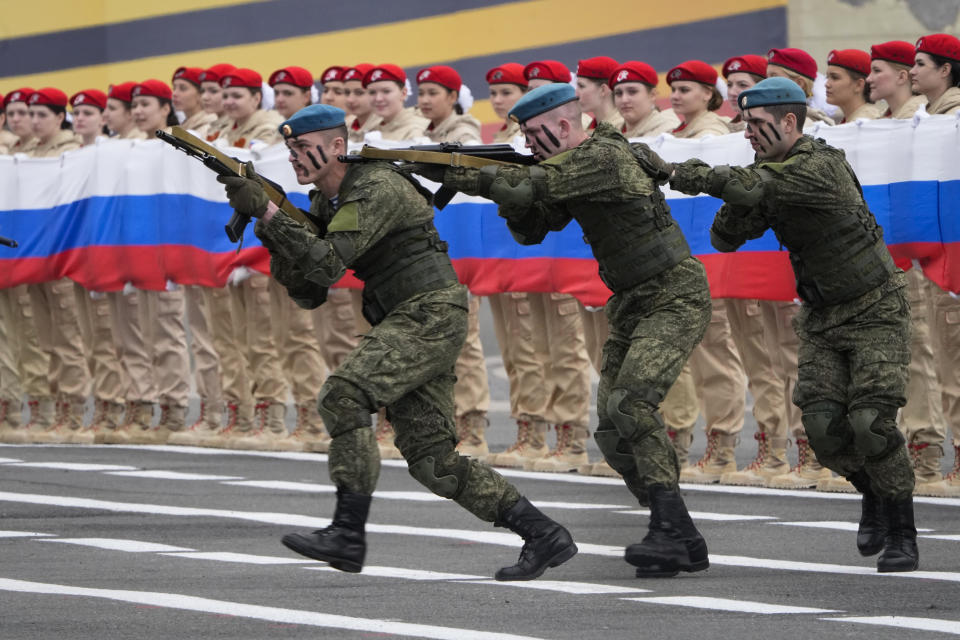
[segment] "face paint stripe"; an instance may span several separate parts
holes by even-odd
[[[305,153],[312,163],[315,169],[319,170],[322,169],[322,165],[318,163],[314,155],[308,150]]]
[[[559,141],[548,127],[545,125],[542,127],[543,131],[547,137],[554,146],[554,147],[559,148],[560,144]]]
[[[783,140],[779,132],[775,126],[771,123],[768,123],[768,125],[771,130],[778,141],[779,141]]]
[[[320,145],[316,145],[317,150],[320,155],[321,159],[324,164],[328,163],[328,159],[324,151]]]
[[[762,126],[758,128],[759,132],[766,140],[768,144],[768,145],[772,146],[772,141],[770,137],[768,135],[763,127]]]
[[[546,150],[546,147],[542,141],[539,137],[539,136],[534,135],[534,139],[540,149]]]

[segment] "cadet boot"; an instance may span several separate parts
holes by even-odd
[[[253,428],[245,432],[237,432],[238,437],[231,439],[229,448],[244,450],[277,451],[291,450],[296,444],[289,440],[289,435],[285,424],[286,404],[262,402],[255,405],[254,421]]]
[[[402,455],[398,448],[394,445],[395,434],[392,424],[388,421],[385,408],[381,408],[377,414],[377,422],[375,432],[376,438],[381,459],[402,459]]]
[[[917,533],[914,521],[913,498],[910,496],[899,502],[888,499],[883,499],[883,509],[887,517],[887,533],[883,550],[877,561],[878,572],[905,572],[917,570],[919,563],[919,554],[916,540]]]
[[[863,556],[870,556],[875,555],[883,549],[887,532],[887,519],[884,509],[884,503],[873,491],[869,477],[865,470],[859,469],[850,479],[851,484],[862,494],[861,503],[861,515],[857,535],[857,546],[859,553]]]
[[[68,435],[63,429],[64,411],[65,404],[60,398],[50,397],[45,397],[41,399],[41,408],[45,409],[43,423],[37,423],[31,428],[29,436],[32,443],[64,443]]]
[[[94,404],[94,415],[91,424],[91,428],[94,434],[94,443],[99,444],[103,444],[107,434],[116,430],[122,422],[124,408],[123,404],[100,399],[95,399]]]
[[[953,487],[960,487],[960,445],[954,445],[955,455],[955,459],[953,469],[945,477],[945,482],[946,482]]]
[[[93,444],[95,439],[95,432],[92,427],[85,428],[83,422],[86,404],[86,398],[81,396],[65,396],[62,405],[62,420],[61,427],[63,435],[63,442],[74,444]]]
[[[604,459],[598,462],[581,465],[577,468],[577,472],[583,475],[606,477],[622,478],[621,474],[614,470]]]
[[[909,443],[908,448],[913,464],[916,482],[913,494],[917,496],[948,497],[960,496],[960,486],[952,486],[944,479],[941,469],[943,454],[942,448],[939,444],[921,443]]]
[[[681,470],[686,469],[690,467],[689,456],[689,450],[693,440],[693,427],[682,429],[668,429],[668,434],[675,450]]]
[[[544,458],[529,461],[524,468],[528,470],[550,472],[573,472],[580,466],[589,462],[586,448],[589,431],[586,427],[563,424],[556,425],[557,439],[557,447]]]
[[[532,580],[543,574],[546,569],[558,566],[572,558],[579,551],[568,530],[545,515],[529,502],[525,497],[521,497],[515,505],[505,511],[493,525],[507,528],[521,536],[525,540],[516,565],[501,568],[494,576],[497,581],[515,581]]]
[[[486,460],[487,464],[494,466],[516,468],[522,468],[527,460],[543,458],[550,452],[544,440],[548,426],[544,419],[524,414],[517,420],[518,430],[517,441],[502,453],[492,454]]]
[[[55,410],[56,404],[55,399],[51,396],[38,396],[28,401],[29,417],[28,423],[24,426],[26,430],[25,437],[26,442],[41,442],[44,434],[55,422]]]
[[[636,577],[672,577],[681,572],[696,572],[709,568],[708,550],[704,540],[691,519],[679,491],[658,483],[647,486],[647,492],[650,504],[650,519],[648,532],[642,542],[627,546],[624,560],[637,567]]]
[[[456,426],[458,438],[457,451],[462,455],[478,458],[489,454],[489,450],[485,435],[486,428],[489,424],[486,413],[482,411],[471,411],[456,418]]]
[[[245,408],[234,402],[228,402],[226,406],[226,422],[221,428],[205,437],[198,440],[197,446],[219,448],[229,448],[230,441],[241,432],[247,432],[253,428],[252,414],[248,413]]]
[[[710,430],[707,435],[707,447],[703,457],[694,465],[685,469],[681,470],[680,481],[698,484],[712,484],[718,482],[724,473],[737,471],[734,448],[736,444],[737,435],[723,434],[715,430]]]
[[[26,428],[22,425],[22,402],[18,399],[6,399],[0,401],[0,442],[12,444],[21,443],[25,443],[27,440]]]
[[[220,427],[222,416],[222,410],[220,406],[212,405],[202,400],[200,406],[200,412],[193,424],[182,430],[171,433],[167,440],[167,444],[182,446],[200,446],[201,442],[215,434]]]
[[[152,429],[153,403],[145,401],[132,401],[127,404],[125,423],[111,433],[107,434],[104,439],[104,444],[152,444],[152,437],[150,433]]]
[[[295,430],[290,436],[291,450],[326,453],[329,449],[331,440],[317,411],[316,403],[309,403],[296,406],[297,414],[297,422]]]
[[[172,434],[182,432],[186,430],[186,425],[185,423],[187,410],[187,406],[181,406],[167,402],[160,403],[161,414],[157,425],[149,434],[152,440],[149,444],[166,444]]]
[[[830,479],[831,473],[829,469],[825,469],[817,460],[806,439],[797,438],[796,442],[798,453],[798,464],[787,473],[770,478],[766,484],[768,488],[787,489],[808,489],[816,487],[819,481]]]
[[[771,438],[764,432],[757,431],[754,436],[758,443],[758,451],[757,456],[751,464],[739,471],[724,473],[721,477],[719,484],[747,486],[763,486],[772,478],[790,472],[790,467],[786,458],[786,438]]]
[[[365,536],[365,526],[372,497],[368,495],[352,493],[338,487],[336,509],[331,525],[308,534],[288,534],[282,537],[282,543],[294,552],[313,559],[328,562],[332,567],[345,572],[358,573],[362,570],[366,551]]]

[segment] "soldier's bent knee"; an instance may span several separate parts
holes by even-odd
[[[801,420],[810,445],[818,456],[835,454],[842,450],[849,441],[849,434],[844,433],[842,426],[846,416],[846,407],[840,403],[832,401],[821,401],[803,407]]]
[[[470,459],[457,453],[452,442],[442,442],[432,447],[425,455],[409,465],[408,471],[412,477],[439,496],[450,499],[456,499],[462,493],[466,486],[470,475]]]
[[[345,380],[335,376],[330,376],[324,384],[318,397],[318,412],[332,438],[355,429],[372,427],[371,415],[373,410],[366,395],[360,388]]]
[[[620,388],[611,390],[608,399],[606,409],[608,418],[612,422],[620,436],[629,442],[638,442],[659,429],[666,429],[662,418],[656,410],[663,396],[651,387],[641,387],[635,390]]]
[[[891,407],[860,407],[850,411],[849,417],[857,449],[867,458],[882,458],[899,447],[903,446],[905,439],[895,425],[896,409]]]
[[[606,429],[602,423],[594,433],[594,438],[605,460],[609,466],[622,475],[626,474],[636,469],[636,465],[631,452],[627,450],[629,446],[612,424]]]

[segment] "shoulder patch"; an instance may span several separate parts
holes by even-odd
[[[781,173],[790,166],[801,160],[802,154],[796,154],[782,162],[774,163],[761,163],[758,167],[770,170],[777,173]]]
[[[328,226],[328,232],[340,232],[359,231],[359,206],[356,201],[352,201],[343,205],[334,215]]]

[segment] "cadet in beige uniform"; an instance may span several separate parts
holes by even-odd
[[[320,99],[320,103],[334,106],[344,110],[346,104],[343,77],[344,67],[333,65],[324,70],[319,79],[322,89]]]
[[[19,442],[21,434],[20,429],[22,422],[22,399],[23,391],[18,370],[19,352],[16,329],[18,324],[17,313],[9,300],[12,289],[0,290],[0,442]],[[5,110],[0,110],[0,155],[8,155],[11,148],[19,142],[19,137],[5,128],[6,118]],[[0,93],[0,108],[4,103],[4,96]]]
[[[628,139],[652,137],[671,132],[681,125],[680,120],[672,110],[661,111],[656,107],[658,77],[654,68],[643,62],[629,61],[613,70],[608,83],[613,93],[614,103],[623,120],[621,132]]]
[[[222,89],[219,83],[221,76],[236,69],[232,64],[222,63],[204,70],[200,75],[200,102],[204,111],[214,116],[214,120],[207,125],[206,140],[211,143],[216,140],[222,132],[234,124],[224,110]]]
[[[583,112],[592,114],[592,118],[587,124],[587,129],[591,132],[601,122],[606,122],[619,129],[623,126],[623,120],[614,103],[613,91],[609,84],[610,77],[614,70],[621,65],[615,60],[604,55],[578,61],[576,85],[576,94]]]
[[[458,440],[457,449],[461,454],[479,457],[489,454],[485,433],[488,423],[487,414],[490,403],[490,394],[484,355],[479,333],[480,297],[469,294],[468,328],[466,340],[455,367],[457,380],[454,387],[455,403],[455,420]],[[480,122],[464,112],[460,102],[461,78],[455,70],[447,66],[438,65],[422,69],[416,75],[418,94],[417,106],[420,112],[430,123],[422,134],[435,143],[448,142],[464,144],[481,144]]]
[[[370,95],[363,83],[363,76],[375,66],[367,63],[362,63],[343,71],[343,89],[347,115],[346,120],[350,142],[358,143],[363,141],[367,133],[375,128],[380,123],[380,117],[374,114]]]
[[[933,348],[938,360],[943,397],[943,408],[946,420],[951,427],[954,452],[954,463],[951,472],[944,478],[952,492],[960,488],[960,302],[951,294],[931,285],[934,315],[932,336]],[[910,71],[912,89],[927,99],[926,112],[932,115],[953,114],[960,113],[960,39],[948,34],[935,34],[922,37],[917,41],[914,64]],[[936,459],[935,455],[921,452],[930,461]],[[924,465],[932,471],[935,465],[928,462]],[[928,478],[933,479],[932,474],[926,473]]]
[[[44,430],[31,433],[30,440],[34,442],[67,442],[82,429],[86,400],[90,390],[90,376],[80,329],[79,309],[75,282],[66,278],[28,286],[41,348],[49,354],[49,374],[50,387],[56,398],[58,416],[54,424]],[[53,158],[80,147],[80,141],[71,130],[64,128],[67,96],[55,87],[36,90],[28,100],[32,128],[38,142],[27,154],[35,158]]]
[[[828,103],[837,106],[843,115],[838,124],[853,122],[859,119],[878,119],[882,114],[870,99],[870,88],[866,80],[870,72],[870,55],[864,51],[853,49],[845,50],[833,50],[828,54],[827,63],[826,97]]]
[[[836,123],[827,113],[812,106],[814,85],[817,76],[818,68],[816,61],[809,53],[800,49],[792,48],[770,49],[767,55],[767,77],[785,77],[793,81],[804,90],[808,100],[805,129],[814,127],[818,121],[831,126]]]

